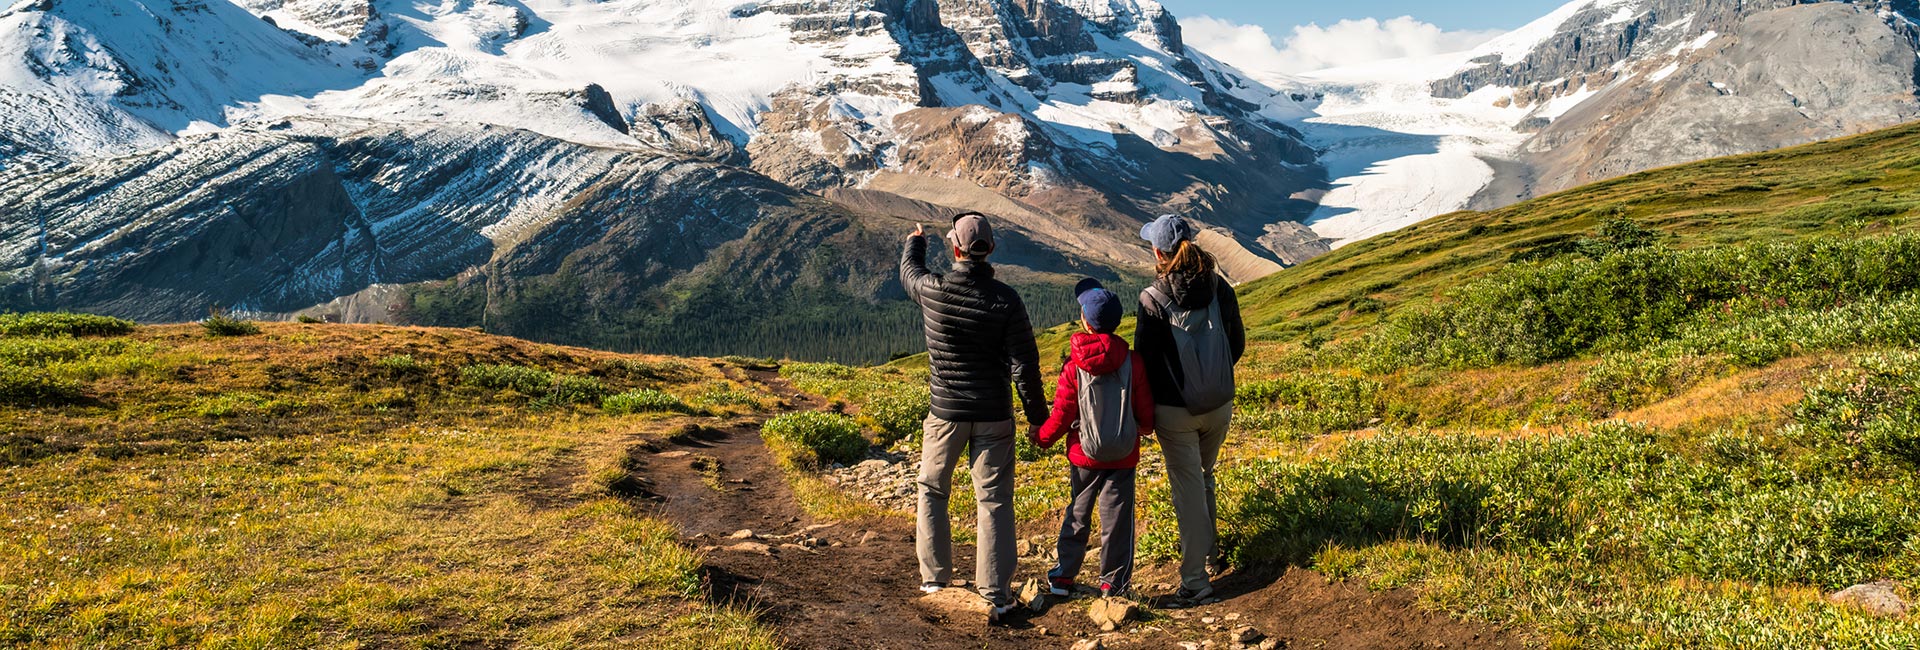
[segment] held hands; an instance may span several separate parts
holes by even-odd
[[[924,224],[918,224],[917,222],[915,231],[911,235],[912,238],[921,238],[925,237]]]

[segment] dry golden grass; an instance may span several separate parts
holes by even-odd
[[[700,594],[699,556],[682,545],[673,526],[647,516],[642,504],[597,482],[595,476],[633,447],[670,432],[684,417],[659,415],[606,416],[590,405],[539,406],[530,396],[461,384],[459,368],[471,364],[513,364],[599,379],[610,390],[657,388],[691,401],[717,385],[746,390],[711,363],[621,355],[529,343],[460,330],[266,323],[262,336],[209,338],[196,326],[143,327],[128,338],[133,352],[45,365],[39,371],[87,378],[84,401],[57,407],[0,406],[0,438],[11,451],[0,478],[0,645],[31,647],[129,646],[306,647],[525,645],[544,647],[775,647],[775,639],[749,613],[708,604]],[[752,408],[737,404],[714,409],[724,415]]]
[[[1805,396],[1806,388],[1820,376],[1847,365],[1845,356],[1827,354],[1786,359],[1765,367],[1709,381],[1667,400],[1620,415],[1619,419],[1666,429],[1743,429],[1764,430],[1782,425],[1789,419],[1791,407]]]

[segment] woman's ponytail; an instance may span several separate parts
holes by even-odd
[[[1216,262],[1212,255],[1203,250],[1197,243],[1189,240],[1182,240],[1172,255],[1159,261],[1156,271],[1159,276],[1177,275],[1192,276],[1208,274],[1214,271]]]

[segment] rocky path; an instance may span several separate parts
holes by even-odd
[[[679,525],[689,544],[706,549],[708,598],[749,608],[781,634],[789,647],[831,649],[906,648],[910,649],[1124,647],[1157,648],[1232,648],[1245,638],[1243,647],[1350,648],[1521,647],[1516,638],[1418,609],[1407,592],[1374,593],[1299,570],[1265,576],[1231,576],[1220,583],[1225,601],[1190,611],[1150,611],[1106,634],[1089,618],[1090,599],[1055,604],[1040,612],[1026,610],[1003,625],[988,625],[983,614],[967,609],[963,589],[931,599],[920,597],[911,522],[899,517],[857,521],[819,521],[807,514],[759,437],[759,417],[680,437],[671,448],[645,455],[639,468],[660,500],[659,513]],[[819,409],[820,400],[798,393],[771,373],[752,377],[778,393],[795,410]],[[960,577],[971,577],[972,546],[955,546]],[[1038,575],[1045,567],[1023,565],[1018,581]]]

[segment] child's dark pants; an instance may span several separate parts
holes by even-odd
[[[1063,521],[1058,544],[1058,565],[1049,573],[1050,577],[1074,578],[1078,575],[1086,556],[1091,529],[1091,518],[1097,505],[1102,528],[1101,553],[1101,582],[1110,586],[1112,595],[1126,594],[1130,589],[1134,560],[1135,515],[1135,469],[1096,470],[1077,467],[1071,467],[1071,502]]]

